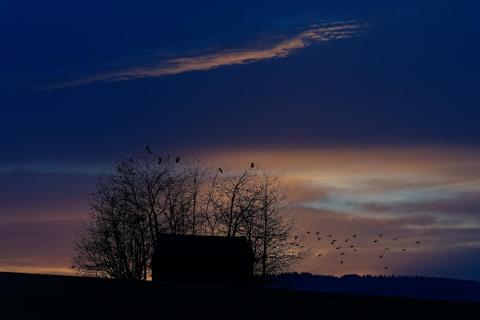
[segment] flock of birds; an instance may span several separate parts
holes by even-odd
[[[344,266],[346,256],[356,252],[360,249],[357,245],[358,234],[354,234],[344,239],[340,240],[332,234],[329,234],[322,237],[318,231],[314,233],[310,231],[306,231],[306,236],[317,242],[322,242],[329,246],[332,249],[339,252],[339,264]],[[382,232],[375,239],[371,240],[373,245],[377,246],[392,241],[389,243],[398,243],[399,239],[395,237],[387,239]],[[382,245],[381,247],[381,252],[378,256],[378,259],[384,261],[387,253],[393,250],[388,246]],[[299,235],[295,235],[290,245],[300,248],[304,248],[300,238],[304,238]],[[384,264],[383,269],[388,271],[390,267]],[[316,254],[316,258],[323,257],[323,253]],[[400,252],[407,252],[407,248],[401,248]],[[421,241],[415,241],[415,245],[421,245]]]

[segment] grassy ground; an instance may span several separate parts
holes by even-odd
[[[69,277],[0,273],[0,319],[47,319],[52,318],[77,319],[169,319],[190,318],[194,319],[213,318],[229,319],[233,318],[272,319],[278,318],[299,319],[318,319],[325,318],[344,319],[357,318],[361,319],[403,317],[432,319],[439,316],[461,319],[465,317],[474,318],[480,304],[470,303],[417,300],[393,298],[313,293],[255,288],[233,288],[229,287],[163,283],[136,283],[108,280]]]

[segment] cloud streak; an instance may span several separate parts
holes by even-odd
[[[306,48],[314,43],[331,41],[350,38],[358,34],[366,28],[369,24],[353,21],[348,22],[335,22],[314,25],[294,35],[278,37],[271,36],[258,42],[250,47],[231,49],[195,55],[187,55],[159,61],[152,66],[130,67],[115,71],[100,74],[60,84],[48,86],[47,89],[66,88],[100,82],[108,82],[125,81],[146,78],[157,78],[195,71],[207,71],[226,66],[248,64],[270,59],[285,58],[302,49]]]

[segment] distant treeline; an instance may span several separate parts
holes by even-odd
[[[321,275],[315,275],[308,273],[287,273],[269,276],[266,282],[266,286],[272,288],[280,288],[304,291],[312,291],[330,293],[361,294],[398,297],[405,297],[427,299],[441,300],[480,301],[480,282],[474,281],[417,276],[397,276],[347,275],[340,277]]]

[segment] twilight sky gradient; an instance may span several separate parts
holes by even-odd
[[[389,273],[443,276],[480,280],[480,91],[478,85],[480,46],[480,4],[474,0],[394,0],[198,1],[188,0],[169,2],[146,0],[124,1],[104,0],[0,0],[0,270],[58,273],[68,273],[72,242],[88,211],[88,196],[97,175],[123,156],[138,153],[147,144],[160,151],[188,153],[199,152],[206,161],[233,168],[254,161],[259,165],[285,174],[301,229],[335,234],[342,238],[358,232],[361,251],[340,267],[335,253],[306,239],[312,254],[296,269],[319,273],[385,273],[370,240],[380,233],[400,239],[388,256]],[[408,255],[397,252],[407,247]]]

